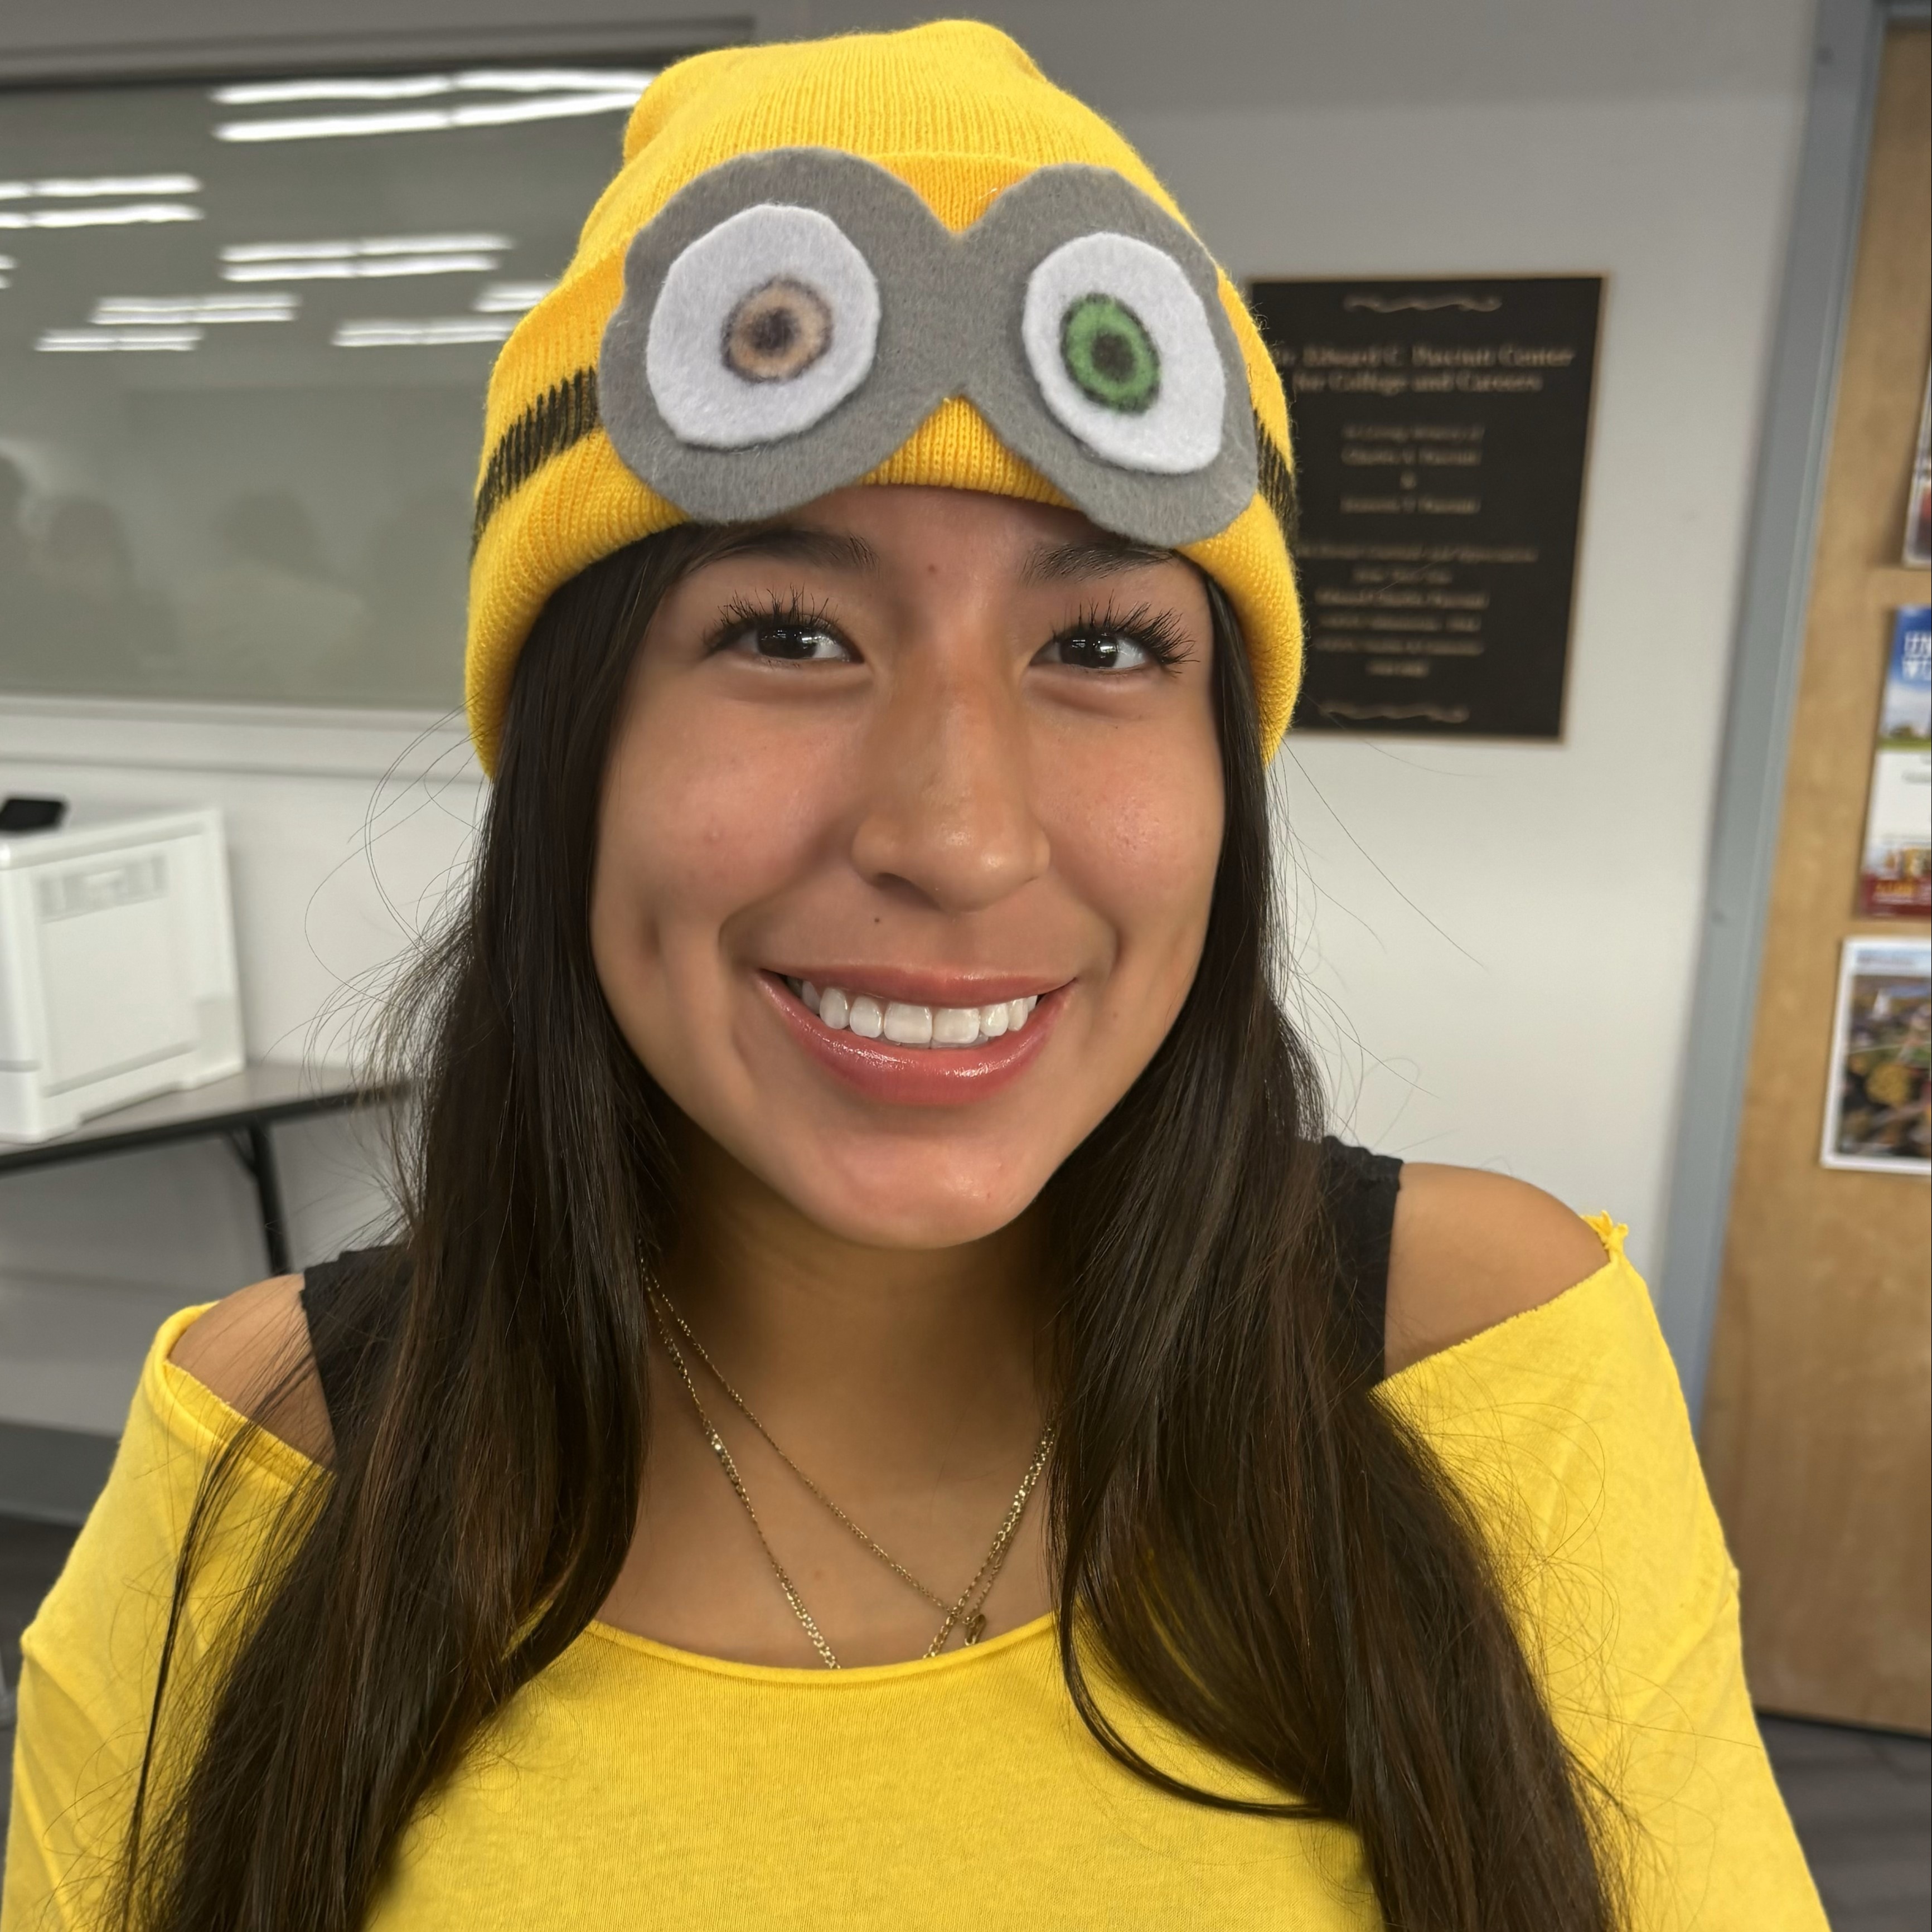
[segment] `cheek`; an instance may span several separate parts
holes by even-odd
[[[1111,931],[1116,950],[1110,1001],[1142,1007],[1162,1032],[1178,1007],[1197,964],[1222,844],[1224,809],[1220,764],[1210,725],[1207,732],[1142,747],[1132,760],[1102,745],[1090,756],[1056,760],[1044,805],[1060,872]]]
[[[647,686],[632,704],[614,751],[602,806],[591,912],[593,954],[605,991],[628,1033],[632,1018],[668,1020],[662,1000],[700,1010],[721,1007],[726,996],[719,936],[726,922],[778,891],[805,867],[836,806],[826,789],[836,781],[837,760],[792,740],[782,748],[766,742],[754,712],[721,719],[713,710],[657,701]]]

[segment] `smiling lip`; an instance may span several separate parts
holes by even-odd
[[[898,1046],[883,1038],[866,1039],[826,1027],[795,997],[781,975],[769,971],[758,973],[758,982],[794,1039],[812,1059],[844,1084],[868,1098],[911,1106],[962,1105],[1001,1090],[1018,1078],[1044,1046],[1064,1006],[1065,986],[1043,991],[1036,980],[896,972],[874,968],[846,970],[844,982],[908,1003],[968,1006],[1038,994],[1038,1003],[1024,1029],[973,1046],[945,1049]],[[824,968],[827,984],[842,984],[832,968]]]

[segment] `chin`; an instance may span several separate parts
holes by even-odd
[[[950,1160],[944,1147],[926,1142],[914,1161],[872,1162],[856,1150],[849,1162],[828,1160],[814,1163],[815,1172],[803,1173],[790,1158],[766,1163],[754,1156],[745,1162],[796,1212],[837,1238],[868,1247],[914,1250],[956,1247],[985,1238],[1012,1223],[1030,1205],[1053,1172],[1051,1163],[1019,1174],[1006,1162],[990,1162],[966,1154]]]

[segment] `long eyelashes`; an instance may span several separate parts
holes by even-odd
[[[710,656],[748,633],[764,632],[781,636],[802,637],[815,634],[830,637],[849,650],[853,648],[841,628],[830,619],[827,604],[794,590],[784,596],[755,599],[735,597],[722,607],[706,638],[704,652]]]
[[[1126,611],[1109,604],[1085,609],[1073,622],[1060,628],[1048,641],[1046,648],[1084,640],[1123,639],[1138,646],[1165,671],[1191,658],[1192,650],[1173,613],[1142,604]]]
[[[1172,612],[1143,603],[1126,610],[1111,602],[1085,608],[1073,621],[1056,631],[1042,646],[1042,650],[1071,644],[1122,639],[1138,646],[1164,671],[1191,659],[1192,650]],[[760,598],[734,598],[722,607],[706,638],[705,651],[709,656],[749,633],[801,639],[813,636],[830,637],[857,656],[856,648],[830,615],[830,605],[794,590],[785,596]]]

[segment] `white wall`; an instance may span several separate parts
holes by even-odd
[[[1136,116],[1129,128],[1238,273],[1603,270],[1608,276],[1564,743],[1550,747],[1312,737],[1290,742],[1279,773],[1298,866],[1298,935],[1312,1024],[1328,1050],[1342,1114],[1360,1138],[1406,1156],[1488,1165],[1534,1180],[1586,1210],[1606,1206],[1629,1223],[1639,1265],[1660,1254],[1742,550],[1798,116],[1794,96],[1712,94],[1624,100],[1313,109],[1216,117]]]
[[[1806,77],[1810,0],[1015,0],[982,10],[1027,40],[1048,70],[1122,123],[1236,275],[1570,270],[1610,275],[1564,744],[1550,748],[1312,739],[1292,744],[1280,766],[1304,1010],[1334,1070],[1340,1115],[1359,1136],[1402,1154],[1496,1166],[1630,1221],[1639,1262],[1659,1252],[1755,434]],[[389,786],[368,842],[373,784],[400,740],[249,721],[178,728],[158,718],[70,722],[14,706],[0,720],[0,769],[9,784],[221,803],[230,813],[252,1052],[292,1055],[336,988],[398,946],[419,898],[460,855],[478,793],[461,780]],[[258,1269],[241,1178],[214,1148],[182,1149],[0,1184],[0,1418],[111,1429],[146,1336],[167,1308],[234,1286]],[[0,71],[196,56],[236,33],[313,47],[315,32],[291,0],[172,0],[164,26],[136,0],[15,0],[0,22]],[[298,1258],[326,1252],[376,1207],[344,1130],[330,1125],[287,1135]],[[329,19],[342,34],[469,25],[520,30],[521,0],[339,0]],[[914,18],[915,9],[842,0],[785,0],[759,10],[766,31],[793,33]],[[652,10],[604,5],[634,34]]]
[[[0,777],[7,788],[142,806],[195,801],[220,806],[227,830],[248,1050],[255,1058],[338,1061],[350,1057],[388,966],[424,926],[461,867],[483,790],[460,728],[344,715],[234,707],[224,712],[158,705],[70,705],[14,699],[0,709]],[[224,1144],[188,1144],[0,1178],[0,1420],[116,1432],[152,1330],[174,1309],[223,1294],[266,1272],[252,1185]],[[337,1117],[275,1129],[297,1264],[335,1252],[382,1213],[376,1124]]]

